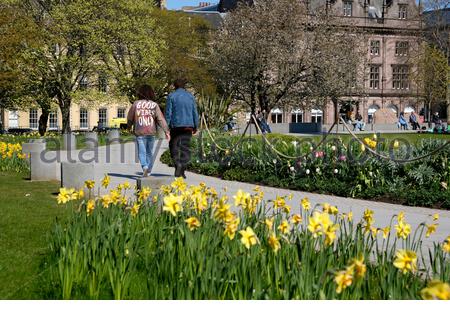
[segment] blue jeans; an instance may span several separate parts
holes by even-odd
[[[138,150],[138,155],[140,163],[143,169],[144,170],[149,169],[150,172],[153,165],[153,150],[155,138],[154,136],[137,136],[136,139]]]

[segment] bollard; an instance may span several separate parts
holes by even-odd
[[[63,149],[66,150],[76,150],[76,138],[74,134],[72,133],[67,133],[63,134]]]
[[[112,129],[108,131],[108,144],[119,144],[120,142],[120,130],[118,129]]]
[[[98,133],[96,132],[86,132],[85,135],[85,140],[86,148],[91,149],[97,148],[98,146]]]

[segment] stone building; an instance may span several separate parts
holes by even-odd
[[[412,111],[420,112],[423,105],[412,80],[414,66],[411,62],[411,57],[421,41],[420,34],[422,27],[421,10],[414,0],[307,0],[310,8],[327,5],[344,23],[355,26],[367,35],[367,42],[362,44],[367,48],[366,70],[365,79],[358,79],[363,82],[364,91],[358,96],[342,98],[351,101],[354,106],[354,112],[359,112],[368,124],[395,124],[401,111],[408,115]],[[294,108],[286,111],[280,108],[272,110],[268,121],[275,124],[300,123],[306,122],[321,123],[328,125],[334,121],[334,109],[331,103],[324,109],[312,106],[308,109]],[[222,16],[227,12],[235,8],[240,1],[253,2],[249,0],[221,0],[218,5],[209,8],[208,15],[210,15],[215,11]]]

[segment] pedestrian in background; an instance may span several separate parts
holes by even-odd
[[[162,113],[157,103],[155,101],[155,95],[151,86],[147,85],[143,85],[138,88],[137,93],[138,100],[134,102],[127,115],[127,126],[130,131],[133,127],[136,138],[139,160],[143,170],[143,177],[147,177],[151,171],[153,164],[153,149],[156,133],[157,135],[157,125],[165,131],[166,138],[170,140],[170,136],[169,129]]]
[[[192,135],[196,133],[199,125],[199,119],[195,100],[194,96],[185,89],[187,82],[185,79],[177,79],[174,83],[175,91],[168,95],[166,106],[166,118],[170,131],[171,138],[169,144],[170,153],[175,166],[175,177],[181,177],[186,178],[185,172],[191,157],[190,143]]]

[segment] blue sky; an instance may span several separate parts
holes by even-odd
[[[168,9],[179,9],[183,6],[194,5],[198,5],[200,1],[201,2],[207,2],[216,3],[219,1],[215,0],[168,0],[167,3]]]

